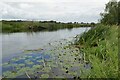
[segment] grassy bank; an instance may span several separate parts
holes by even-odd
[[[78,22],[72,23],[64,23],[53,21],[2,21],[2,32],[24,32],[35,31],[39,31],[46,30],[51,31],[61,29],[68,28],[69,29],[77,27],[91,27],[96,25],[93,23],[76,23]]]
[[[84,75],[84,73],[82,73],[83,75],[81,77],[98,78],[114,78],[118,77],[118,26],[114,25],[115,26],[99,25],[98,26],[94,28],[83,34],[75,44],[83,53],[84,55],[84,61],[89,62],[91,65],[90,73],[86,75]]]

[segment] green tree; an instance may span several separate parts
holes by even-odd
[[[101,23],[108,24],[112,24],[110,25],[114,24],[118,24],[118,14],[119,16],[118,9],[119,9],[118,5],[119,1],[118,3],[117,0],[113,0],[109,1],[106,5],[105,10],[105,12],[100,14],[102,18],[101,19]]]

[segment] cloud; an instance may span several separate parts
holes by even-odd
[[[109,1],[110,0],[8,0],[10,1],[6,0],[0,0],[3,2],[83,2],[86,3],[93,2],[97,3],[95,2],[100,3],[102,3],[100,2],[105,3]]]
[[[16,8],[4,3],[1,3],[3,8],[1,9],[2,15],[2,19],[32,19],[32,17],[36,17],[39,15],[34,15],[34,13],[30,12],[20,9]]]
[[[27,8],[31,8],[33,6],[25,3],[21,3],[20,5],[19,3],[20,8],[24,8],[22,9]]]
[[[83,0],[50,0],[52,1],[44,0],[35,0],[38,2],[32,1],[34,0],[29,0],[29,2],[26,0],[25,1],[19,0],[12,0],[9,2],[8,2],[5,0],[3,1],[5,2],[1,2],[0,5],[3,8],[1,9],[0,9],[2,13],[2,19],[23,19],[46,20],[54,20],[67,22],[72,21],[72,22],[76,21],[81,22],[97,22],[97,21],[100,17],[100,12],[102,12],[104,10],[105,4],[107,0],[106,1],[104,0],[90,0],[92,1],[85,0],[81,1]]]

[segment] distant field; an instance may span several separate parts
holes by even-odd
[[[79,23],[75,22],[76,23],[64,23],[53,21],[2,21],[2,32],[24,32],[35,31],[39,31],[46,30],[51,31],[61,29],[68,28],[69,29],[77,27],[91,27],[95,26],[95,23],[81,23],[83,24]]]

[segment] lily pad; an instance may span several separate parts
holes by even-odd
[[[34,69],[39,69],[43,66],[39,65],[33,65],[32,69],[36,70]]]
[[[15,78],[16,74],[11,72],[12,71],[7,71],[3,73],[3,76],[6,78]]]
[[[47,74],[43,74],[42,73],[41,78],[49,78],[49,75]]]
[[[51,68],[50,67],[46,67],[41,70],[44,72],[50,72],[51,70]]]
[[[18,58],[13,58],[10,60],[14,61],[18,61],[20,59]]]

